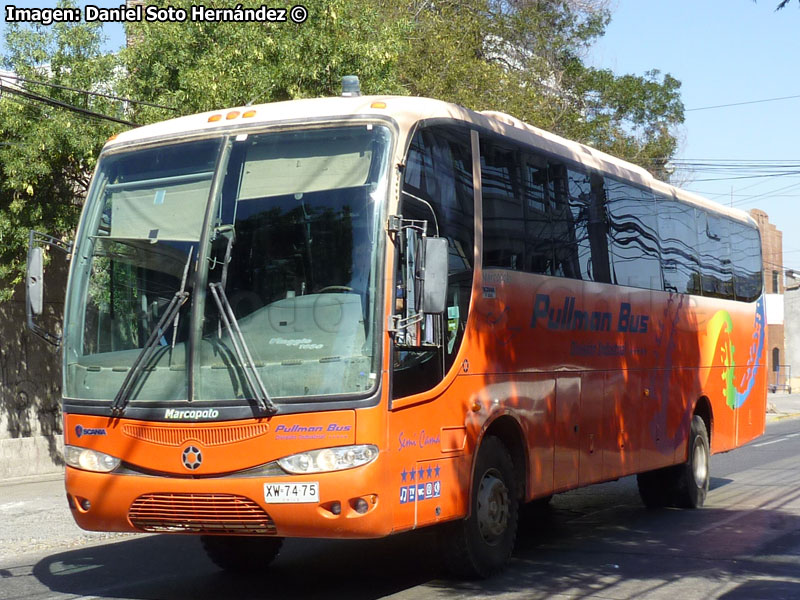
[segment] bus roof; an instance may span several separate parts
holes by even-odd
[[[469,123],[489,130],[552,154],[559,155],[610,175],[614,175],[706,209],[755,225],[755,221],[746,212],[714,202],[656,179],[643,168],[586,145],[563,138],[553,133],[543,130],[504,113],[493,111],[476,112],[457,105],[434,99],[405,96],[358,96],[354,97],[334,97],[294,100],[211,111],[177,118],[137,128],[121,133],[107,143],[106,149],[187,134],[199,134],[274,123],[319,121],[338,118],[348,115],[363,117],[390,117],[407,133],[417,121],[431,119],[452,119]]]

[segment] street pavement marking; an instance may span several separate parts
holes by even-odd
[[[790,437],[794,437],[799,434],[794,434],[789,436],[785,436],[781,438],[761,443],[753,444],[753,447],[759,447],[766,446],[772,444],[788,441]]]

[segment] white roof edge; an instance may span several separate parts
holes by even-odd
[[[338,118],[348,114],[361,116],[392,117],[407,131],[420,119],[451,118],[472,123],[549,152],[561,155],[609,174],[620,176],[665,194],[736,219],[755,224],[751,216],[743,211],[714,202],[656,179],[643,168],[586,145],[572,141],[524,122],[508,114],[491,110],[476,112],[461,106],[434,99],[408,96],[360,96],[304,99],[222,109],[180,117],[126,131],[107,143],[106,148],[112,148],[116,145],[218,129],[233,125],[259,126],[288,120]],[[207,120],[213,115],[221,115],[221,120],[211,123]],[[249,111],[255,111],[255,115],[245,120],[241,115]],[[238,111],[238,116],[226,120],[227,115]],[[374,103],[385,103],[386,108],[376,107]]]

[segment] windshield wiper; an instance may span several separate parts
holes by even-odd
[[[185,290],[193,248],[189,252],[185,266],[180,289],[176,292],[143,346],[139,354],[127,374],[111,405],[111,416],[117,418],[122,416],[129,401],[136,384],[159,344],[159,340],[163,337],[167,329],[174,323],[176,327],[180,309],[189,297],[189,293]],[[173,348],[175,333],[173,332]]]
[[[209,283],[209,288],[219,311],[220,316],[231,340],[238,364],[242,371],[260,409],[269,415],[274,415],[278,410],[277,406],[273,403],[259,374],[231,306],[224,291],[224,283]]]

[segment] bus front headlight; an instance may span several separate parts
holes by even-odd
[[[279,459],[277,464],[288,473],[297,474],[316,473],[343,470],[365,465],[373,461],[378,455],[378,448],[374,445],[353,445],[349,446],[328,448],[303,452]]]
[[[108,473],[117,468],[121,462],[119,458],[114,457],[95,450],[73,446],[66,445],[64,449],[64,455],[67,465],[87,471]]]

